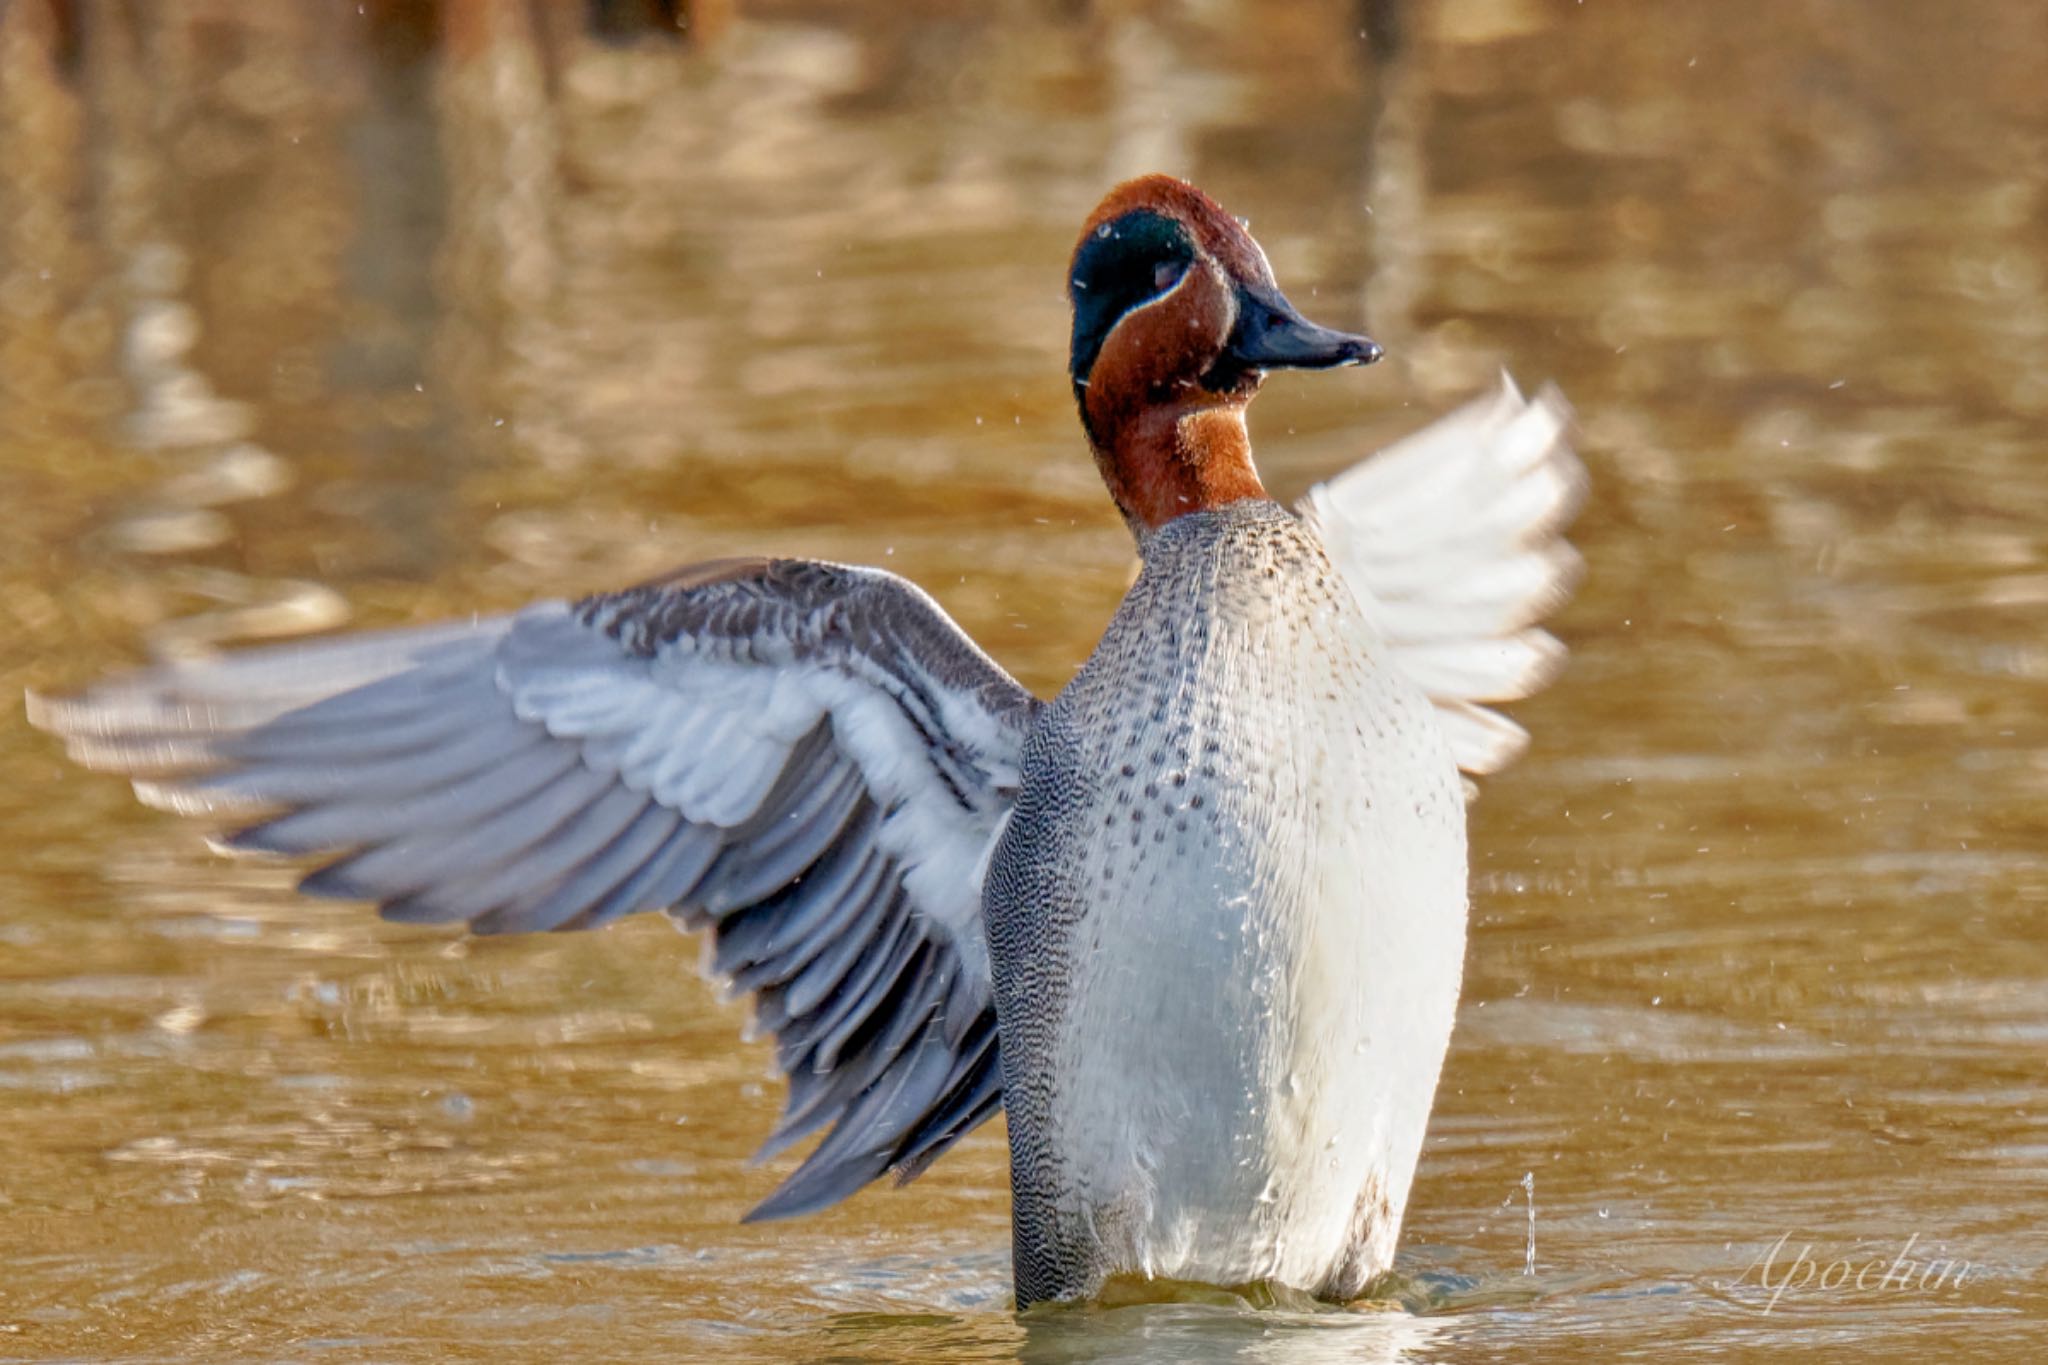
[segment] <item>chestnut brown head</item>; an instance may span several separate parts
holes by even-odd
[[[1090,214],[1068,271],[1073,324],[1070,370],[1083,421],[1113,496],[1140,534],[1182,513],[1264,494],[1251,463],[1242,412],[1271,369],[1320,369],[1375,361],[1381,349],[1368,338],[1327,329],[1305,319],[1280,292],[1263,251],[1240,223],[1192,185],[1156,174],[1121,184]]]

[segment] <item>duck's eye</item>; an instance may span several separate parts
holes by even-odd
[[[1085,378],[1105,338],[1123,316],[1158,299],[1179,282],[1198,253],[1185,225],[1152,209],[1135,209],[1097,227],[1078,248],[1068,284],[1074,311],[1073,373],[1077,380]]]

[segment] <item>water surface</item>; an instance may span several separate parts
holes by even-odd
[[[993,1124],[918,1183],[794,1225],[737,1225],[780,1172],[744,1163],[780,1102],[767,1051],[695,972],[696,946],[650,918],[595,935],[470,942],[291,897],[285,872],[229,863],[0,712],[0,1359],[1194,1360],[2038,1359],[2048,1335],[2048,933],[2048,642],[2048,31],[2026,5],[1883,0],[1647,7],[1546,0],[1259,4],[753,4],[700,6],[694,40],[591,36],[581,7],[478,0],[338,6],[11,0],[0,20],[0,694],[74,685],[114,665],[205,641],[437,618],[623,583],[686,560],[764,549],[886,564],[919,580],[1027,684],[1049,695],[1086,654],[1131,573],[1131,550],[1080,443],[1065,379],[1062,267],[1075,225],[1109,182],[1152,168],[1187,174],[1251,219],[1294,299],[1332,325],[1369,327],[1391,356],[1373,371],[1276,378],[1254,414],[1263,469],[1283,498],[1511,370],[1565,387],[1596,488],[1576,534],[1590,574],[1558,628],[1576,654],[1559,686],[1518,710],[1536,744],[1474,807],[1475,903],[1465,1002],[1388,1297],[1353,1312],[1180,1303],[1013,1317],[1002,1135]]]

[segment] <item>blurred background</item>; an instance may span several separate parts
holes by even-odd
[[[592,936],[466,942],[291,897],[287,872],[227,863],[0,707],[0,1359],[543,1359],[1617,1359],[2038,1359],[2048,1310],[2048,934],[2048,24],[2001,0],[1670,0],[878,0],[0,1],[0,698],[220,641],[436,618],[621,584],[683,561],[764,549],[885,564],[922,582],[1025,683],[1049,695],[1084,657],[1131,574],[1132,549],[1086,458],[1065,376],[1064,264],[1079,219],[1114,180],[1154,169],[1188,176],[1251,221],[1291,296],[1321,322],[1369,329],[1390,355],[1374,370],[1275,378],[1252,422],[1268,484],[1284,499],[1495,380],[1557,381],[1577,407],[1595,492],[1576,533],[1590,572],[1559,626],[1575,664],[1550,693],[1517,709],[1535,745],[1474,807],[1474,927],[1464,1008],[1407,1226],[1400,1274],[1377,1309],[1338,1313],[1179,1305],[1012,1319],[1001,1125],[993,1124],[920,1182],[790,1226],[736,1225],[782,1171],[743,1164],[780,1102],[765,1048],[695,972],[696,946],[650,918]],[[1814,1269],[1899,1258],[1920,1276],[1863,1290]]]

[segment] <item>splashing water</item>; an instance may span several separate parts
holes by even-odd
[[[1525,1196],[1527,1211],[1527,1233],[1524,1276],[1534,1276],[1536,1269],[1536,1212],[1534,1202],[1534,1180],[1533,1171],[1527,1171],[1524,1175],[1520,1184]]]

